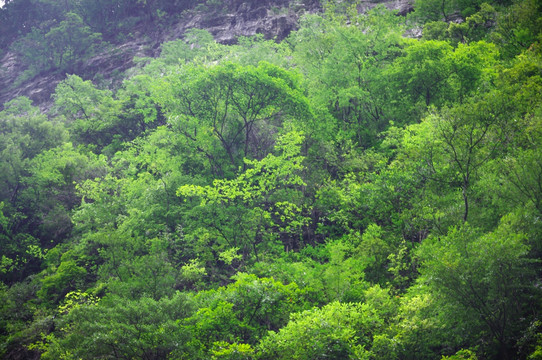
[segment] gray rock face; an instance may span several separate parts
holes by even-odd
[[[267,39],[275,39],[279,41],[285,38],[291,31],[296,29],[300,14],[306,11],[318,11],[318,1],[307,0],[307,4],[286,0],[254,0],[250,1],[230,0],[227,7],[227,12],[219,12],[199,13],[187,16],[166,37],[167,41],[181,37],[186,29],[195,28],[207,29],[214,36],[216,41],[223,44],[234,44],[239,36],[250,36],[260,33]]]
[[[251,36],[259,33],[264,34],[266,39],[271,39],[275,38],[279,41],[285,38],[290,32],[296,28],[297,22],[297,17],[287,14],[279,15],[271,14],[267,14],[268,10],[262,7],[248,15],[236,13],[224,14],[220,14],[216,16],[210,17],[200,14],[196,15],[187,22],[179,24],[174,34],[183,34],[187,29],[194,28],[200,28],[208,30],[214,36],[216,41],[223,44],[234,44],[239,36]],[[167,36],[172,40],[181,36]]]
[[[316,12],[320,10],[319,0],[226,0],[226,10],[222,12],[216,10],[187,12],[179,22],[165,30],[152,34],[139,34],[133,39],[106,51],[86,61],[82,66],[83,72],[82,77],[93,79],[97,75],[111,83],[115,83],[114,75],[121,73],[134,66],[133,61],[134,56],[154,57],[159,55],[159,45],[164,42],[181,38],[187,29],[194,28],[206,29],[215,37],[216,41],[225,44],[234,44],[239,36],[250,36],[260,33],[267,39],[283,40],[291,31],[296,29],[299,18],[304,12]],[[53,73],[45,73],[23,82],[17,86],[13,86],[18,78],[25,70],[14,53],[8,52],[0,60],[0,106],[18,96],[26,96],[33,100],[34,104],[46,111],[52,107],[51,95],[59,82],[65,78],[65,74]],[[365,12],[382,3],[389,9],[397,10],[399,15],[404,15],[412,10],[413,0],[363,0],[358,8],[359,12]]]
[[[371,9],[380,4],[382,4],[390,10],[397,10],[398,15],[404,16],[405,15],[413,10],[413,6],[414,0],[363,0],[359,6],[358,10],[362,12],[366,12]]]
[[[11,52],[7,52],[0,61],[1,65],[0,76],[0,111],[5,103],[19,96],[25,96],[31,99],[35,105],[40,107],[42,111],[46,111],[50,110],[53,104],[51,97],[58,83],[65,79],[66,74],[51,71],[39,74],[33,78],[26,81],[16,84],[18,77],[22,75],[25,70],[16,55]],[[85,74],[91,74],[91,78],[98,74],[112,82],[112,75],[120,73],[134,66],[133,61],[134,56],[152,56],[153,53],[150,48],[150,40],[144,41],[136,40],[132,40],[121,45],[107,50],[84,62],[81,67],[84,69]]]

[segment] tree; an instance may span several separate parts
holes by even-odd
[[[254,275],[239,273],[233,277],[234,282],[225,287],[221,287],[216,290],[201,291],[195,299],[199,304],[199,311],[186,321],[195,337],[209,348],[213,343],[224,341],[231,343],[239,342],[245,344],[255,345],[268,331],[281,329],[288,321],[290,313],[300,310],[303,305],[303,293],[294,282],[286,285],[271,278],[259,278]]]
[[[54,148],[42,152],[31,160],[29,166],[29,176],[24,180],[25,187],[20,196],[26,207],[34,209],[34,217],[32,227],[44,246],[49,248],[61,242],[69,236],[72,228],[71,211],[77,208],[80,204],[81,199],[76,190],[76,184],[101,174],[104,167],[104,159],[74,147],[72,143],[65,143]]]
[[[491,25],[495,24],[497,11],[493,7],[487,3],[480,4],[480,10],[473,14],[466,17],[465,21],[460,23],[453,22],[447,23],[443,21],[436,21],[428,22],[424,25],[423,34],[423,39],[434,40],[447,40],[454,44],[461,43],[469,43],[473,41],[480,41],[487,37]]]
[[[389,95],[384,85],[388,80],[384,70],[400,52],[402,28],[394,15],[382,7],[373,8],[368,14],[358,15],[355,7],[350,6],[344,14],[334,7],[328,8],[324,15],[306,15],[301,20],[299,30],[291,36],[294,46],[294,58],[306,76],[307,85],[315,109],[325,108],[336,120],[333,130],[343,136],[342,141],[350,140],[359,146],[367,148],[373,144],[375,136],[386,127],[392,115],[388,104],[394,100]],[[324,128],[324,124],[317,124],[319,130]]]
[[[184,39],[180,39],[173,41],[167,42],[162,45],[162,50],[160,54],[159,62],[162,62],[168,65],[178,66],[186,63],[202,61],[204,59],[207,61],[214,61],[219,59],[226,49],[215,41],[211,33],[203,29],[188,29],[184,34]]]
[[[3,274],[2,279],[14,278],[26,276],[30,272],[34,272],[39,265],[40,258],[42,254],[38,237],[40,235],[39,226],[43,218],[38,204],[28,197],[29,189],[32,185],[33,159],[43,152],[66,140],[67,134],[63,126],[56,122],[50,121],[33,106],[28,98],[20,97],[7,103],[0,116],[0,203],[3,203],[3,219],[1,233],[2,244],[0,254],[2,261]]]
[[[60,359],[74,356],[81,359],[109,358],[118,359],[130,358],[153,359],[163,359],[169,356],[186,357],[194,358],[194,351],[189,332],[178,323],[193,313],[193,303],[190,297],[180,293],[175,294],[170,298],[165,297],[158,301],[146,297],[136,300],[128,300],[114,296],[110,296],[99,300],[87,293],[75,292],[67,295],[64,304],[60,305],[57,323],[59,331],[46,337],[42,343],[37,345],[42,347],[44,359]]]
[[[440,21],[449,23],[453,21],[455,17],[461,16],[464,19],[471,15],[487,4],[484,0],[417,0],[414,5],[414,13],[412,13],[411,17],[423,23]],[[501,3],[510,2],[507,0],[500,0]]]
[[[32,106],[30,99],[23,97],[19,97],[6,104],[4,109],[0,114],[0,148],[2,159],[1,163],[2,171],[2,184],[0,198],[4,201],[15,204],[19,192],[22,188],[21,178],[27,174],[29,161],[41,152],[63,142],[67,135],[61,124],[48,121],[47,117],[39,112],[38,108]]]
[[[497,348],[489,345],[486,351],[499,353],[499,358],[508,359],[513,357],[517,331],[522,328],[522,318],[532,316],[523,302],[529,302],[532,295],[529,285],[532,276],[529,270],[528,248],[524,243],[524,236],[514,230],[514,216],[507,216],[502,219],[498,228],[491,232],[483,234],[466,224],[458,228],[452,228],[445,237],[427,239],[420,248],[419,253],[421,260],[421,281],[427,283],[431,291],[442,296],[442,300],[451,307],[443,308],[449,321],[458,317],[465,319],[473,315],[478,323],[470,327],[475,332],[477,327],[487,332],[491,339],[497,343]]]
[[[299,235],[299,230],[307,221],[303,215],[300,188],[305,185],[299,173],[304,169],[302,162],[304,158],[299,154],[303,136],[301,132],[291,131],[278,139],[275,146],[278,155],[270,154],[261,160],[245,160],[247,169],[236,178],[230,180],[217,178],[210,186],[197,186],[190,184],[182,186],[177,190],[177,194],[185,199],[196,197],[200,202],[200,206],[195,206],[191,212],[198,220],[194,225],[201,230],[193,233],[213,242],[205,244],[207,250],[222,251],[231,248],[240,248],[244,259],[248,261],[250,253],[258,259],[260,251],[272,251],[277,240],[282,239],[283,245],[291,249],[298,246],[296,239]]]
[[[495,66],[498,55],[497,49],[494,45],[483,41],[467,44],[459,44],[455,49],[449,42],[443,41],[430,40],[411,42],[404,50],[404,56],[399,57],[388,70],[388,75],[392,81],[392,85],[402,108],[397,110],[396,117],[408,117],[410,123],[423,117],[430,106],[434,106],[438,109],[457,103],[462,103],[470,96],[479,96],[490,90],[496,77]]]
[[[47,34],[45,34],[46,45],[49,49],[50,53],[50,60],[55,67],[72,72],[77,63],[93,54],[98,46],[101,42],[101,34],[92,32],[90,28],[84,24],[80,16],[75,13],[68,12],[65,16],[65,20],[61,21],[58,26],[51,28]]]
[[[86,269],[80,266],[73,259],[63,259],[53,275],[47,276],[42,279],[42,285],[37,294],[41,300],[54,304],[64,297],[68,292],[80,288],[87,273]],[[68,258],[65,255],[64,258]]]
[[[441,41],[426,41],[424,42],[414,42],[405,49],[405,56],[397,59],[392,70],[395,74],[396,78],[396,83],[406,88],[411,103],[416,104],[419,100],[427,107],[432,104],[438,105],[442,105],[449,94],[448,82],[447,81],[452,72],[452,64],[450,61],[450,55],[454,49],[449,43]]]
[[[449,18],[456,9],[457,2],[453,0],[422,0],[415,2],[415,11],[414,16],[419,19],[427,21],[437,21],[441,20],[445,22],[449,22]]]
[[[64,116],[73,136],[79,143],[88,144],[95,144],[102,148],[112,142],[116,130],[114,130],[115,126],[118,122],[118,114],[120,114],[120,103],[114,99],[111,91],[97,89],[90,80],[85,81],[77,75],[72,75],[67,77],[64,81],[58,84],[53,95],[57,111]]]
[[[372,303],[362,304],[333,302],[321,308],[315,308],[298,313],[292,314],[289,323],[278,332],[271,331],[261,342],[258,349],[259,358],[264,359],[362,359],[369,359],[372,340],[372,334],[378,333],[384,325],[383,319]]]
[[[493,42],[499,45],[504,55],[511,58],[530,48],[532,44],[540,43],[540,33],[542,29],[542,24],[540,14],[541,6],[540,2],[533,0],[528,0],[514,3],[507,9],[499,13],[495,31],[490,35]]]
[[[70,72],[76,71],[78,63],[94,54],[99,47],[103,45],[101,41],[101,33],[95,33],[84,23],[79,15],[69,11],[65,16],[64,20],[60,21],[56,27],[53,22],[49,28],[43,29],[33,28],[31,32],[13,44],[13,49],[22,56],[24,62],[31,67],[35,73],[46,70],[53,69],[57,69]]]
[[[480,170],[486,162],[500,154],[507,138],[508,128],[507,108],[499,93],[492,92],[481,99],[474,99],[452,108],[446,108],[429,116],[420,125],[412,125],[408,130],[412,137],[408,136],[405,140],[408,148],[418,153],[424,162],[426,176],[435,181],[449,184],[460,189],[463,201],[463,212],[462,219],[466,222],[469,216],[472,185],[477,179]]]
[[[243,158],[262,158],[269,152],[274,140],[270,135],[287,119],[295,116],[300,121],[310,116],[308,105],[299,88],[295,74],[264,62],[257,66],[242,66],[232,63],[208,67],[189,65],[182,67],[181,71],[159,80],[154,86],[154,97],[163,108],[173,128],[185,137],[193,151],[203,154],[208,160],[212,170],[218,177],[231,176],[239,167],[246,169]]]

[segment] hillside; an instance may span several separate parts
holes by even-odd
[[[299,16],[307,12],[311,13],[321,11],[321,6],[318,1],[310,0],[305,4],[279,0],[244,2],[226,1],[222,6],[208,7],[197,9],[195,5],[184,10],[185,14],[167,13],[158,21],[154,21],[151,25],[145,23],[148,19],[142,19],[134,24],[134,28],[127,29],[129,36],[120,37],[82,61],[72,72],[88,80],[99,79],[111,83],[107,86],[117,86],[125,71],[135,66],[133,61],[134,57],[157,57],[160,53],[160,45],[166,42],[181,38],[188,29],[196,28],[208,30],[219,44],[235,44],[239,36],[251,36],[261,34],[267,39],[283,40],[291,31],[296,29]],[[56,87],[66,76],[64,69],[49,69],[45,66],[31,71],[20,54],[6,46],[2,51],[0,79],[0,106],[18,96],[25,96],[31,99],[35,105],[44,110],[50,109],[52,102],[50,96]],[[399,15],[403,15],[412,10],[412,4],[407,0],[380,1],[370,0],[360,2],[359,11],[365,12],[377,5],[381,4],[392,10],[397,10]],[[11,34],[3,34],[3,38],[9,38]]]
[[[542,3],[538,0],[484,2],[467,0],[364,1],[118,0],[10,0],[0,11],[0,273],[0,357],[7,359],[341,359],[532,360],[542,357],[541,289],[542,273]]]

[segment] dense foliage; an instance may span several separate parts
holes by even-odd
[[[10,46],[29,60],[29,69],[72,72],[54,91],[54,108],[44,114],[23,96],[5,104],[0,114],[0,350],[2,358],[96,359],[542,359],[542,266],[542,3],[537,0],[483,2],[416,0],[413,12],[404,19],[379,6],[365,14],[358,13],[355,1],[325,1],[323,13],[303,15],[298,29],[280,44],[260,37],[240,38],[236,45],[219,45],[206,30],[190,29],[184,38],[163,44],[160,58],[140,59],[119,88],[107,89],[73,74],[83,60],[127,29],[131,18],[165,25],[170,14],[197,5],[188,1],[86,1],[12,0],[0,11],[3,46],[8,46],[3,34],[14,35]],[[403,36],[414,29],[424,29],[420,39]],[[207,1],[199,6],[220,6],[220,2]]]

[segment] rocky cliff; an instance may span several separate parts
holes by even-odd
[[[114,83],[119,74],[134,66],[133,57],[154,57],[159,55],[161,43],[181,38],[186,30],[192,28],[207,29],[219,43],[234,44],[238,36],[250,36],[261,32],[267,39],[283,40],[296,27],[299,17],[306,12],[316,12],[321,10],[319,0],[308,0],[304,3],[299,0],[228,0],[225,7],[219,9],[193,10],[187,11],[174,23],[162,29],[136,29],[131,39],[121,44],[115,45],[81,64],[79,75],[92,80],[97,75],[110,83]],[[21,82],[21,77],[25,70],[15,54],[6,50],[1,58],[0,83],[0,106],[18,96],[26,96],[33,100],[34,104],[46,111],[52,107],[51,95],[57,84],[64,79],[66,74],[48,71]],[[398,15],[404,15],[412,10],[413,0],[365,0],[357,7],[362,13],[380,4],[384,4],[387,8],[398,11]]]

